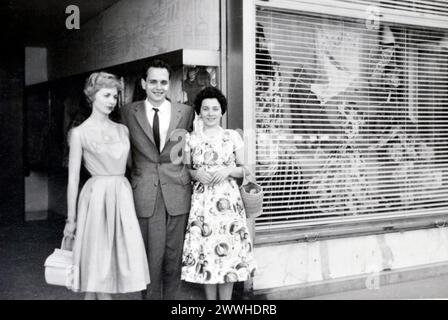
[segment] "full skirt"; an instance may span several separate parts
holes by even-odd
[[[73,250],[74,254],[74,281],[73,290],[85,292],[119,293],[134,292],[144,290],[150,281],[148,263],[144,245],[135,211],[131,187],[127,179],[123,177],[108,176],[104,177],[93,177],[87,181],[80,194],[78,204],[78,212],[76,236]]]
[[[213,187],[205,186],[201,183],[197,182],[194,187],[190,212],[183,250],[182,273],[182,279],[188,282],[207,284],[218,284],[248,280],[254,274],[256,267],[250,234],[246,221],[246,215],[238,187],[234,179],[230,178]]]

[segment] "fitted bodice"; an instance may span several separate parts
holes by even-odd
[[[208,171],[212,172],[227,167],[232,167],[236,166],[234,151],[236,147],[235,137],[235,133],[232,134],[232,131],[223,129],[217,137],[213,138],[208,138],[201,132],[194,132],[187,138],[188,147],[191,151],[192,163],[195,169],[203,168]]]
[[[126,168],[127,160],[130,148],[129,138],[123,126],[121,125],[116,125],[116,130],[118,130],[118,137],[112,138],[102,137],[102,140],[95,139],[88,134],[85,130],[81,130],[81,141],[83,152],[83,161],[86,168],[92,176],[115,176],[124,175]]]

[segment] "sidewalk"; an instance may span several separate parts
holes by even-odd
[[[44,276],[44,264],[46,257],[53,252],[55,248],[60,246],[61,237],[64,226],[64,220],[61,216],[43,221],[22,223],[17,225],[3,226],[0,227],[0,300],[82,300],[85,294],[79,293],[75,293],[63,287],[50,285],[46,284]],[[204,299],[202,287],[184,283],[179,290],[181,298],[187,300],[200,300]],[[117,300],[141,300],[141,294],[139,293],[113,295],[113,298]]]
[[[61,235],[64,225],[64,219],[59,217],[44,221],[23,223],[18,225],[4,226],[0,227],[0,300],[79,300],[83,299],[83,294],[74,293],[62,287],[46,285],[44,277],[44,262],[47,256],[52,253],[54,249],[60,245]],[[307,299],[314,300],[340,299],[344,300],[383,299],[448,299],[448,273],[439,276],[418,280],[384,285],[380,282],[376,289],[368,289],[356,290],[317,296]],[[183,283],[180,292],[181,298],[185,300],[204,300],[203,287]],[[140,293],[132,293],[132,294],[114,295],[114,299],[123,300],[140,300]],[[235,290],[235,299],[238,295],[237,289]]]
[[[380,283],[377,289],[367,289],[344,292],[313,297],[306,300],[369,300],[376,300],[381,299],[385,300],[406,299],[448,299],[448,275],[444,275],[430,278],[387,285],[382,286]]]

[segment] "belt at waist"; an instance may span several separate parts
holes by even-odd
[[[109,174],[111,175],[92,175],[92,177],[122,177],[126,176],[123,174],[119,174],[115,175]]]

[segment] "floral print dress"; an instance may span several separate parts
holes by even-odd
[[[235,179],[229,178],[213,187],[195,181],[193,189],[191,208],[185,238],[182,261],[182,280],[189,282],[205,284],[216,284],[240,281],[245,281],[254,274],[256,266],[253,253],[253,247],[246,221],[246,214],[242,202],[239,189]],[[236,131],[221,129],[220,135],[213,139],[207,137],[201,132],[194,132],[186,137],[186,148],[191,154],[193,169],[204,169],[211,173],[224,168],[236,166],[234,151],[244,146],[242,139]]]

